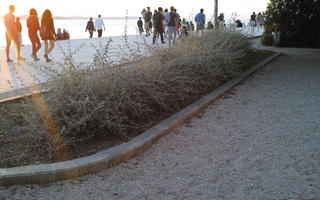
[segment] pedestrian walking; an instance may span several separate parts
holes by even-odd
[[[163,17],[163,21],[164,29],[163,27],[164,31],[164,37],[167,37],[168,34],[167,29],[167,21],[165,19],[169,12],[168,13],[168,9],[165,9],[163,15],[164,19]]]
[[[93,32],[95,31],[95,27],[93,22],[93,18],[91,17],[90,16],[88,23],[87,21],[87,25],[85,31],[86,33],[88,30],[89,34],[89,38],[92,38],[93,36]]]
[[[145,23],[146,35],[146,36],[150,36],[150,25],[152,17],[152,12],[150,11],[150,7],[147,7],[147,11],[144,16]]]
[[[205,27],[206,19],[206,17],[204,13],[203,14],[204,10],[205,9],[200,9],[200,13],[197,14],[195,18],[196,23],[197,27],[197,31],[203,31]]]
[[[7,44],[6,49],[7,62],[12,62],[11,58],[10,60],[9,52],[12,41],[16,44],[17,53],[18,57],[18,60],[22,61],[26,59],[21,56],[21,47],[19,38],[19,34],[16,23],[15,22],[15,17],[13,14],[15,10],[15,9],[14,5],[10,5],[9,8],[9,13],[7,13],[4,17],[4,21],[6,29],[6,40]]]
[[[164,44],[165,42],[164,43],[163,30],[164,26],[163,25],[163,19],[164,19],[163,15],[163,11],[162,7],[159,7],[158,10],[158,12],[156,12],[153,18],[154,29],[153,44],[155,44],[155,41],[158,35],[160,35],[161,39],[161,43]]]
[[[168,25],[167,24],[168,28],[168,44],[170,44],[175,43],[175,42],[177,35],[176,28],[177,24],[177,20],[176,16],[174,12],[174,7],[172,6],[171,5],[169,14],[167,14],[165,19]]]
[[[139,19],[137,22],[137,24],[140,36],[144,31],[143,26],[143,22],[140,16]]]
[[[95,24],[96,29],[98,32],[98,37],[101,37],[102,35],[103,29],[105,32],[105,27],[103,19],[102,20],[101,15],[98,15],[98,19],[97,17]]]
[[[256,15],[254,11],[253,13],[250,17],[250,25],[253,27],[257,26],[256,25]]]
[[[143,19],[145,19],[145,16],[147,12],[145,8],[141,11],[142,20]]]
[[[53,17],[51,11],[48,9],[46,9],[43,13],[41,19],[40,36],[42,40],[43,40],[45,45],[44,56],[46,62],[51,62],[51,59],[49,59],[49,55],[52,50],[54,49],[55,45],[55,39],[56,35],[54,25]],[[50,44],[50,49],[49,46],[49,42]]]
[[[39,24],[37,11],[33,8],[31,10],[30,8],[29,14],[30,14],[27,20],[28,35],[30,39],[32,46],[32,55],[31,55],[35,62],[41,60],[37,57],[37,53],[41,46],[40,40],[38,35],[38,31],[40,31],[40,24]]]
[[[258,27],[262,27],[263,23],[263,18],[261,12],[259,12],[257,16],[256,22],[256,26]]]
[[[176,16],[177,26],[176,24],[177,34],[180,38],[180,34],[181,20],[180,16],[177,12],[177,9],[174,9],[174,12]]]

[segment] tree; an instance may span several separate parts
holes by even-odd
[[[265,15],[265,35],[271,34],[274,30],[275,26],[279,27],[281,32],[280,45],[283,46],[308,47],[320,47],[320,0],[270,0]]]

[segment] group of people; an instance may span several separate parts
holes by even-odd
[[[264,23],[264,17],[262,13],[260,11],[257,16],[255,12],[253,12],[253,13],[250,17],[250,25],[253,27],[262,27]]]
[[[40,37],[43,41],[45,46],[44,51],[44,57],[47,63],[52,61],[49,57],[50,52],[54,49],[55,45],[55,40],[69,40],[70,36],[69,32],[65,28],[61,32],[61,28],[57,28],[57,34],[55,30],[53,16],[50,10],[45,10],[41,17],[41,21],[39,24],[38,13],[33,7],[29,12],[29,16],[26,21],[28,30],[28,35],[32,45],[32,53],[31,57],[36,61],[40,60],[37,55],[37,53],[41,47]],[[22,38],[22,26],[20,22],[20,18],[14,16],[15,9],[14,5],[9,5],[9,12],[4,17],[4,22],[6,29],[6,40],[7,44],[6,49],[7,62],[12,62],[12,59],[10,57],[10,47],[13,41],[16,45],[18,60],[21,61],[25,60],[25,58],[21,56]],[[94,31],[98,30],[98,37],[101,37],[103,28],[105,31],[105,26],[103,20],[99,14],[94,25],[92,18],[89,20],[85,31],[89,31],[90,37],[92,37]]]
[[[47,62],[50,62],[51,60],[49,57],[50,52],[54,49],[54,43],[56,36],[52,14],[50,10],[45,10],[42,15],[41,20],[41,26],[39,22],[37,12],[33,7],[28,14],[30,14],[27,20],[28,35],[32,44],[32,58],[36,61],[41,60],[37,57],[37,53],[41,46],[40,39],[38,33],[39,32],[42,40],[44,41],[45,47],[44,57]],[[6,49],[7,62],[12,62],[12,59],[10,57],[10,47],[13,40],[16,45],[17,53],[18,57],[17,60],[22,61],[26,59],[21,56],[21,48],[22,44],[21,35],[22,27],[19,18],[14,16],[15,9],[14,5],[9,5],[9,12],[4,17],[4,21],[6,29],[6,40],[7,44]],[[50,47],[48,46],[50,42]]]
[[[96,30],[98,33],[98,37],[102,37],[102,33],[104,29],[105,32],[106,27],[105,29],[105,25],[103,19],[102,17],[101,19],[101,15],[98,15],[98,17],[95,22],[94,24],[93,19],[91,16],[88,22],[87,21],[87,25],[85,31],[86,33],[88,30],[89,34],[89,38],[92,38],[93,36],[93,34]]]
[[[164,37],[167,37],[169,44],[175,43],[177,36],[181,36],[180,37],[188,35],[188,31],[194,30],[194,25],[192,21],[188,22],[184,19],[181,20],[181,18],[177,11],[178,10],[171,5],[170,10],[160,7],[152,13],[150,7],[147,7],[147,9],[143,9],[141,13],[142,15],[137,22],[138,30],[141,35],[144,31],[145,27],[146,37],[150,36],[153,28],[153,43],[154,45],[156,40],[160,35],[161,43],[165,44]],[[206,22],[206,17],[202,8],[195,18],[196,26],[196,30],[200,31],[204,30]],[[143,19],[144,21],[144,29],[143,26]]]
[[[64,28],[62,32],[61,28],[59,28],[57,29],[56,40],[68,40],[70,39],[70,35],[68,31],[65,29]]]

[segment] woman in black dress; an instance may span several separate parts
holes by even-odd
[[[55,36],[56,36],[54,25],[53,18],[51,11],[47,9],[48,10],[45,10],[42,16],[41,21],[40,36],[43,41],[44,41],[45,47],[45,54],[44,56],[47,62],[50,62],[51,60],[48,56],[50,52],[54,49]],[[48,44],[50,41],[50,49]]]

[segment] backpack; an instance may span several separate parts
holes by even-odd
[[[170,20],[168,24],[168,26],[172,27],[176,27],[175,26],[174,18],[176,18],[176,15],[173,13],[172,12],[168,13],[170,14]]]
[[[147,12],[145,16],[145,20],[147,21],[151,21],[151,17],[152,13],[151,12]]]
[[[158,13],[154,15],[154,20],[153,18],[154,26],[160,26],[161,24],[162,19],[163,21],[163,15],[160,13]]]

